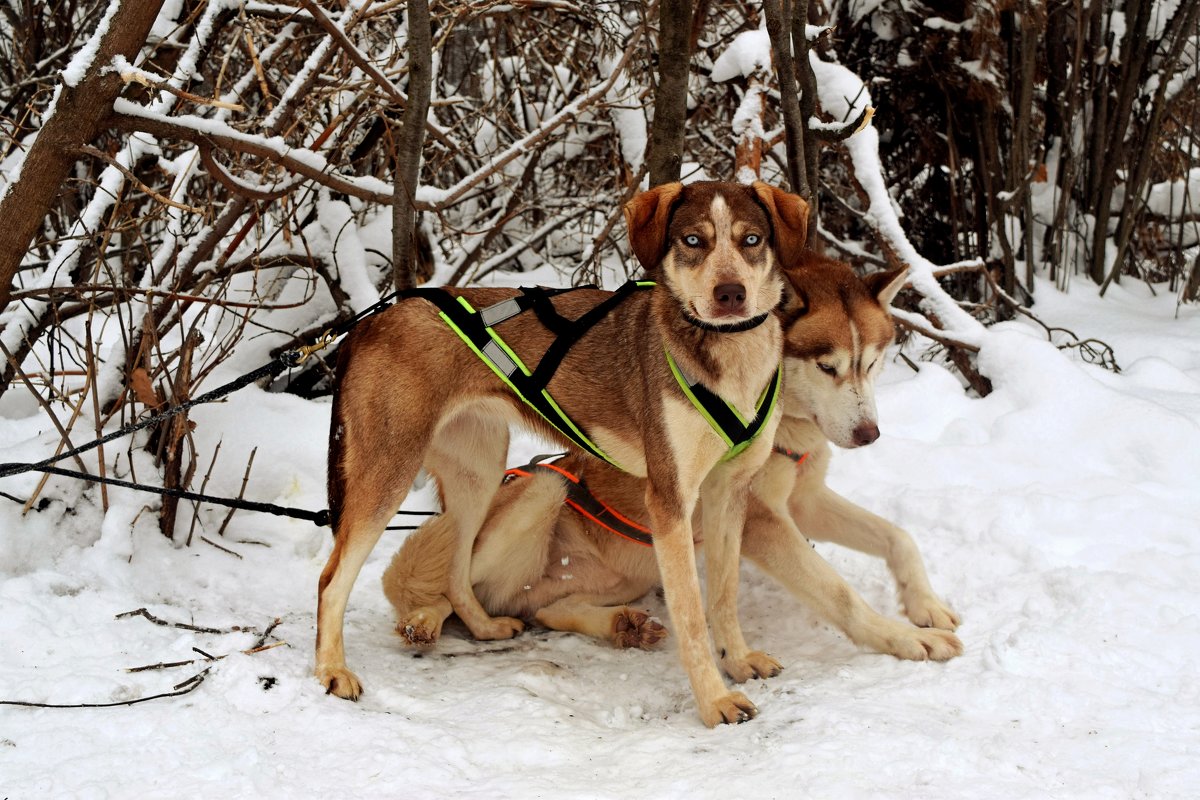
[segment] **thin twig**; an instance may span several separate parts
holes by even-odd
[[[246,110],[243,105],[199,96],[176,87],[163,80],[156,80],[146,73],[138,71],[128,71],[120,73],[121,78],[126,84],[135,83],[153,89],[167,92],[195,104],[211,106],[217,108],[241,112]]]
[[[126,701],[121,701],[106,703],[87,703],[65,704],[41,703],[22,701],[0,700],[0,705],[4,705],[41,708],[106,708],[133,705],[158,699],[181,696],[192,692],[202,684],[211,667],[209,667],[174,686],[172,691]]]
[[[199,633],[218,634],[225,634],[237,632],[252,631],[253,629],[238,626],[234,626],[228,629],[219,629],[193,625],[186,623],[172,622],[156,617],[143,607],[135,610],[117,614],[114,618],[119,619],[134,617],[141,617],[157,625],[187,630]]]
[[[254,460],[257,450],[257,445],[252,451],[249,457],[244,473],[243,480],[237,498],[240,502],[243,499]],[[232,517],[237,509],[231,507],[220,527],[218,530],[218,536],[224,537],[225,531]]]
[[[41,407],[47,414],[61,436],[59,453],[61,450],[61,446],[65,444],[69,449],[74,449],[74,445],[70,441],[68,431],[64,429],[57,416],[47,402],[35,388],[22,369],[12,354],[4,344],[0,341],[0,350],[6,358],[16,374],[25,384]],[[87,472],[86,466],[77,454],[75,460],[81,471]]]
[[[205,214],[204,209],[186,205],[170,199],[145,184],[132,172],[106,153],[90,145],[82,145],[77,149],[83,153],[101,159],[118,170],[143,192],[157,201],[170,207],[196,214]]]
[[[222,445],[223,440],[220,440],[216,446],[208,469],[205,475],[200,488],[200,494],[205,494],[210,479]],[[193,535],[198,519],[200,504],[198,501],[193,501],[193,515],[186,542],[186,546],[191,546]]]
[[[241,560],[244,559],[242,555],[211,540],[203,535],[199,538],[204,542]]]

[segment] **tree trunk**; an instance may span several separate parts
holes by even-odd
[[[763,6],[780,90],[781,110],[785,126],[785,148],[789,181],[791,190],[813,204],[814,196],[807,179],[805,151],[805,119],[801,111],[796,78],[796,68],[792,53],[791,23],[780,0],[764,0]],[[797,14],[800,9],[791,10]],[[804,3],[805,11],[808,3]]]
[[[91,41],[99,39],[98,48],[82,79],[75,86],[59,81],[57,103],[42,126],[24,161],[20,178],[11,185],[0,204],[0,257],[0,310],[7,307],[15,274],[70,170],[79,157],[78,148],[95,140],[123,84],[121,77],[113,72],[101,73],[119,55],[133,62],[162,6],[162,0],[114,0]]]
[[[1128,163],[1126,135],[1133,121],[1133,105],[1141,87],[1140,80],[1143,66],[1149,56],[1147,35],[1152,3],[1147,0],[1129,0],[1125,10],[1128,27],[1121,43],[1122,60],[1119,65],[1119,78],[1116,82],[1116,97],[1109,116],[1101,127],[1105,137],[1102,147],[1100,168],[1096,176],[1099,182],[1097,199],[1090,211],[1095,216],[1090,267],[1090,274],[1096,283],[1102,283],[1107,275],[1106,262],[1109,222],[1112,216],[1111,203],[1118,180],[1118,171]],[[1105,88],[1110,90],[1111,84],[1104,83]]]
[[[393,281],[397,289],[407,289],[415,285],[415,258],[414,237],[416,221],[416,212],[413,202],[419,178],[422,151],[431,93],[431,24],[427,0],[407,0],[409,69],[408,100],[397,145],[393,181],[394,192],[392,204],[393,232]]]
[[[650,187],[680,180],[684,145],[692,23],[692,0],[661,0],[659,7],[660,28],[659,39],[659,80],[654,99],[654,113],[647,161],[648,165]]]
[[[810,44],[807,37],[810,4],[809,0],[792,0],[791,39],[797,79],[799,88],[800,134],[803,139],[803,168],[808,194],[802,194],[809,202],[809,219],[814,232],[820,211],[819,170],[820,147],[816,133],[810,126],[810,122],[818,119],[818,91],[810,57]],[[812,237],[813,245],[819,244],[819,237]]]

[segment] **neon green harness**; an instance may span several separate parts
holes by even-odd
[[[463,296],[456,297],[441,288],[422,288],[407,290],[403,295],[423,298],[435,304],[440,310],[439,316],[510,389],[561,434],[581,449],[623,471],[627,471],[588,437],[557,404],[546,388],[568,350],[591,328],[633,292],[653,288],[654,281],[629,281],[605,300],[576,320],[569,320],[559,315],[548,298],[569,290],[521,288],[521,294],[477,311]],[[687,379],[665,347],[664,354],[673,375],[684,394],[730,449],[721,460],[731,459],[749,447],[773,413],[779,394],[782,364],[776,371],[757,402],[755,419],[747,422],[734,407],[699,383]],[[527,310],[533,310],[546,327],[559,335],[532,372],[495,330],[493,326]]]

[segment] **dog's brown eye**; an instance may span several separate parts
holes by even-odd
[[[756,234],[748,234],[744,240],[744,244],[748,246],[755,246],[761,242],[761,237]]]
[[[837,373],[837,369],[834,367],[826,364],[818,363],[817,365],[820,370],[826,374],[831,376],[836,377]]]
[[[698,247],[701,245],[701,241],[700,237],[694,234],[683,236],[684,243],[690,247]]]

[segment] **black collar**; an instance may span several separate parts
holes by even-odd
[[[681,307],[681,316],[691,325],[705,331],[721,333],[736,333],[754,329],[766,321],[771,314],[769,311],[759,315],[737,323],[717,324],[707,322],[690,315],[686,309]]]

